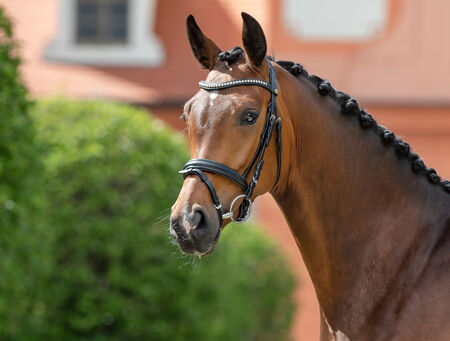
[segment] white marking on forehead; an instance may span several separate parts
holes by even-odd
[[[209,92],[210,100],[209,102],[210,106],[214,106],[214,101],[217,97],[219,93],[217,92],[219,91],[211,91]]]

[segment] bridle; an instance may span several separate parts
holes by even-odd
[[[252,204],[251,199],[254,189],[258,181],[264,162],[264,155],[270,141],[275,126],[276,128],[277,140],[277,174],[275,183],[273,187],[277,184],[280,176],[281,166],[281,151],[282,147],[281,136],[281,119],[278,112],[276,102],[276,97],[278,94],[276,75],[270,61],[268,59],[269,69],[269,83],[263,80],[257,79],[242,79],[216,83],[199,82],[199,87],[207,91],[212,91],[225,89],[240,86],[259,86],[267,90],[271,93],[271,98],[267,109],[265,122],[258,146],[249,165],[242,175],[236,171],[220,163],[206,159],[192,159],[188,161],[180,172],[184,178],[189,175],[194,175],[198,176],[208,189],[219,219],[219,228],[221,228],[224,219],[230,219],[238,223],[242,223],[250,216]],[[233,199],[228,213],[222,213],[222,206],[216,192],[214,187],[204,172],[208,172],[218,174],[230,180],[242,188],[244,194],[239,195]],[[244,198],[239,207],[239,214],[234,220],[233,216],[233,207],[240,198]],[[246,180],[253,167],[255,167],[253,173],[250,183]]]

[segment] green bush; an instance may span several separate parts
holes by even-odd
[[[43,195],[42,168],[40,150],[36,144],[35,131],[32,119],[28,112],[32,104],[27,98],[27,92],[21,81],[18,69],[20,65],[16,44],[13,38],[12,25],[0,5],[0,340],[12,339],[12,330],[20,330],[24,316],[31,323],[39,312],[39,308],[36,304],[40,284],[34,280],[44,278],[48,275],[50,255],[46,244],[40,242],[46,238],[44,218],[42,214],[45,210]],[[9,338],[1,337],[9,334]]]
[[[59,99],[39,102],[34,109],[39,141],[46,149],[43,178],[48,192],[47,225],[45,235],[37,234],[34,245],[52,256],[40,265],[40,258],[34,260],[20,286],[22,296],[15,304],[6,298],[20,280],[12,268],[0,298],[0,330],[0,339],[33,340],[282,340],[287,338],[293,307],[290,297],[295,283],[283,260],[272,245],[256,228],[249,226],[230,226],[225,230],[215,253],[201,260],[183,255],[170,241],[168,230],[169,207],[175,200],[183,179],[177,173],[188,157],[182,137],[175,135],[145,112],[122,105],[91,102],[79,103]]]
[[[35,195],[39,181],[39,157],[34,140],[35,136],[32,121],[28,113],[30,103],[27,98],[27,92],[21,81],[18,69],[20,64],[20,60],[17,55],[17,47],[13,38],[11,21],[5,16],[4,10],[0,6],[0,225],[5,233],[25,222],[35,205],[33,201],[37,199]]]

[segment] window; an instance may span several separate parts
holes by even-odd
[[[161,44],[153,31],[154,13],[157,0],[59,0],[60,4],[58,34],[46,50],[45,57],[49,60],[72,63],[95,65],[140,66],[158,66],[164,61],[164,54]]]
[[[124,44],[127,40],[127,19],[128,1],[124,0],[77,0],[76,39],[77,43],[105,44],[120,43]]]
[[[306,41],[362,41],[370,39],[376,36],[379,32],[383,30],[387,21],[387,0],[313,0],[284,0],[283,7],[283,16],[286,23],[287,27],[293,35],[297,36]]]

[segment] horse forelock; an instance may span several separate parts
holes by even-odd
[[[241,47],[237,46],[228,51],[221,52],[218,57],[220,61],[225,62],[226,62],[228,66],[230,66],[234,64],[244,57],[244,51]]]

